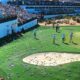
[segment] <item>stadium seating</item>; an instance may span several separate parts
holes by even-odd
[[[3,5],[4,4],[0,4],[0,38],[4,38],[5,36],[13,34],[13,32],[16,33],[21,32],[22,28],[25,30],[29,28],[34,27],[36,24],[37,26],[37,21],[36,16],[35,18],[33,14],[29,14],[29,13],[18,6],[13,6],[9,4]],[[24,26],[25,25],[27,26]]]

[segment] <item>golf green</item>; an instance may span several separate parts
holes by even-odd
[[[27,32],[24,34],[23,35],[23,36],[16,40],[1,47],[0,48],[0,76],[4,78],[6,79],[4,80],[80,80],[80,62],[74,62],[70,63],[57,66],[49,67],[51,66],[45,67],[47,66],[39,66],[28,64],[23,62],[22,59],[26,57],[27,56],[34,54],[45,52],[55,52],[64,53],[64,52],[68,53],[79,54],[80,52],[80,27],[78,26],[67,26],[69,27],[65,26],[60,28],[60,32],[58,33],[56,33],[55,29],[54,29],[51,27],[46,27],[40,26],[42,27],[38,27],[36,33],[37,41],[34,37],[34,30]],[[73,43],[71,43],[69,42],[69,38],[70,32],[73,32],[74,36],[73,37]],[[61,35],[63,34],[64,33],[66,38],[65,43],[62,43]],[[52,35],[55,34],[56,34],[56,45],[54,44],[53,43]]]

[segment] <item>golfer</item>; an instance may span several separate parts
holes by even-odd
[[[53,44],[56,44],[56,34],[53,34],[52,36],[53,40]]]
[[[70,35],[70,43],[74,42],[73,41],[73,32],[71,32]]]
[[[65,41],[65,34],[63,32],[62,37],[62,43],[66,42]]]
[[[34,39],[37,39],[37,29],[35,29],[33,33],[34,37]]]

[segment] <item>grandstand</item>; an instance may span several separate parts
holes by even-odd
[[[26,30],[35,26],[36,24],[37,26],[37,20],[35,15],[31,14],[30,14],[25,10],[24,10],[20,7],[19,6],[15,6],[8,4],[2,4],[1,2],[0,7],[0,26],[3,26],[1,27],[0,28],[0,42],[3,41],[1,40],[6,38],[7,40],[8,36],[10,39],[12,35],[15,34],[17,36],[21,35],[19,33],[23,31],[21,30]]]
[[[78,10],[80,10],[80,6],[79,8],[80,4],[80,1],[78,0],[33,0],[35,1],[31,0],[26,0],[28,1],[24,0],[3,0],[5,1],[2,0],[2,2],[6,2],[12,4],[22,5],[26,5],[26,9],[30,11],[28,12],[39,14],[51,15],[54,14],[70,14],[79,13]]]
[[[33,0],[35,1],[31,0],[26,0],[28,1],[24,0],[20,1],[22,0],[14,0],[16,1],[12,0],[14,1],[10,0],[12,1],[9,0],[8,3],[13,4],[22,5],[26,5],[26,9],[31,13],[33,13],[41,15],[49,15],[62,14],[79,14],[80,10],[80,1],[78,0]]]

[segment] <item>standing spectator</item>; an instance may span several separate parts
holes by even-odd
[[[56,34],[53,34],[52,36],[53,40],[53,44],[56,44]]]
[[[9,41],[10,33],[9,25],[7,25],[7,34],[6,41],[8,42]]]
[[[70,35],[70,43],[72,43],[73,39],[73,32],[71,32]]]
[[[65,34],[63,32],[62,37],[62,43],[65,43]]]

